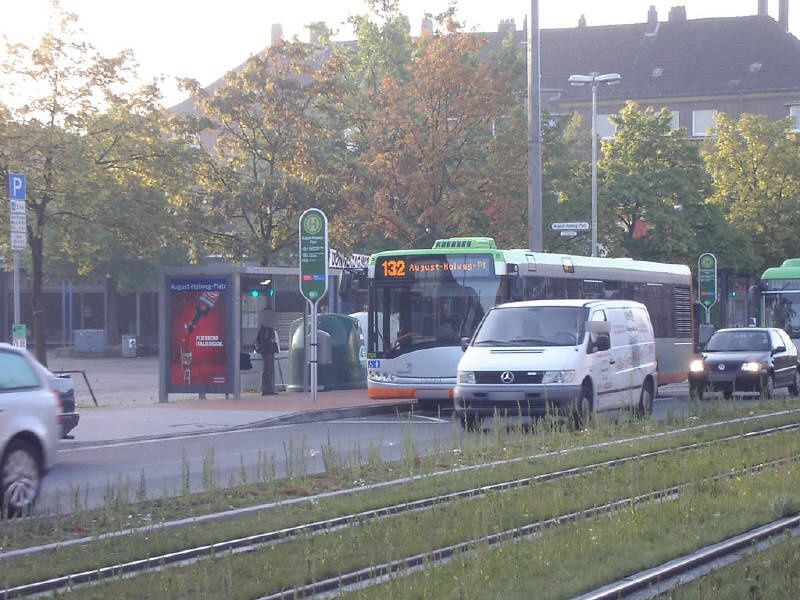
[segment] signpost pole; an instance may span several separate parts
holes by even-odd
[[[711,320],[710,309],[717,301],[717,260],[714,254],[708,253],[702,253],[698,259],[698,300],[705,310],[705,320],[706,324],[710,324]]]
[[[20,252],[27,247],[26,196],[26,179],[24,175],[16,173],[9,173],[8,180],[10,219],[10,244],[13,255],[13,284],[14,292],[13,301],[14,305],[13,336],[14,345],[26,347],[27,343],[27,335],[26,328],[21,326],[20,275]]]
[[[317,337],[317,303],[327,293],[329,256],[328,241],[328,225],[327,218],[321,210],[313,208],[307,210],[300,216],[299,223],[300,290],[311,306],[311,325],[310,338],[307,343],[310,350],[308,354],[312,402],[316,404],[318,388],[317,379],[318,354]]]

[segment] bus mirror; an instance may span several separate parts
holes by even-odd
[[[470,342],[470,338],[468,337],[462,337],[460,340],[461,347],[462,351],[466,351],[468,347]]]
[[[607,321],[586,321],[586,331],[592,334],[597,334],[604,333],[608,334],[610,332],[609,325]]]
[[[757,284],[749,286],[748,291],[748,303],[752,306],[758,306],[762,290],[760,284]]]

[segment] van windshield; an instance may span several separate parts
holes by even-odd
[[[586,315],[585,309],[580,307],[536,306],[506,306],[491,310],[476,333],[473,343],[474,346],[574,346],[582,342]]]

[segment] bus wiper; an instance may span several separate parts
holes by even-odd
[[[517,345],[535,345],[550,346],[555,344],[549,341],[536,338],[516,338],[511,340],[511,342]]]

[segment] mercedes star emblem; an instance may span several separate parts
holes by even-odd
[[[500,379],[502,383],[508,384],[513,383],[514,379],[514,373],[510,371],[506,371],[501,374]]]

